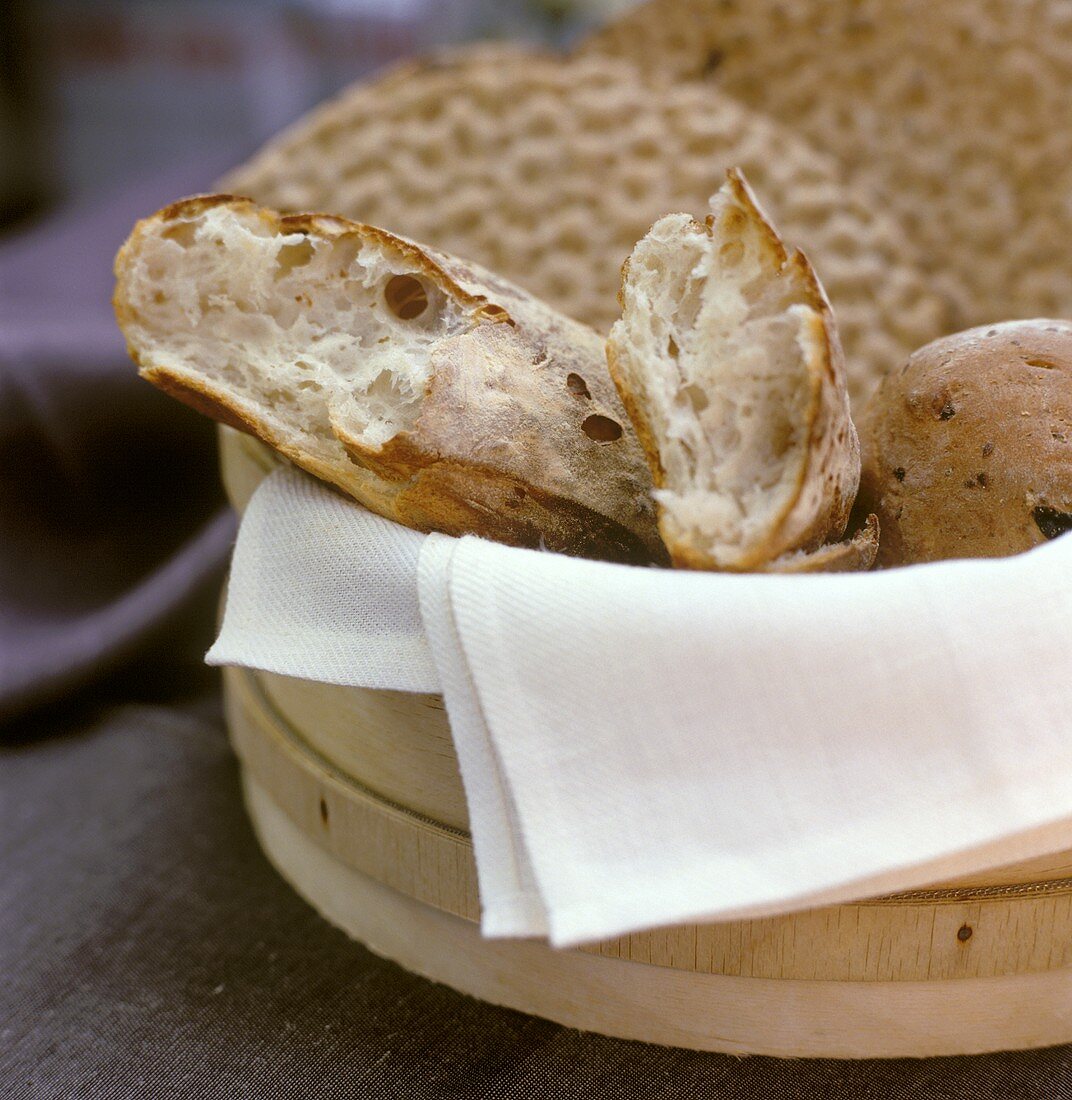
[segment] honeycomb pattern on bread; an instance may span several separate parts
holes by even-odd
[[[741,166],[788,241],[809,253],[832,300],[846,351],[853,398],[861,401],[878,377],[913,348],[948,329],[948,305],[930,289],[895,222],[862,192],[844,186],[838,164],[792,133],[697,82],[646,84],[631,63],[596,55],[564,59],[509,46],[466,48],[400,67],[373,83],[354,86],[287,131],[223,181],[224,188],[285,211],[324,210],[379,225],[481,263],[511,278],[564,312],[605,331],[617,316],[621,264],[658,216],[677,210],[702,215],[729,166]]]
[[[629,59],[653,79],[699,80],[778,121],[837,159],[854,189],[877,197],[921,257],[932,286],[954,305],[954,328],[1008,318],[1072,315],[1072,122],[1072,2],[1064,0],[650,0],[595,35],[577,51]]]

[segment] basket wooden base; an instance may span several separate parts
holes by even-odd
[[[580,1028],[619,1037],[718,1052],[796,1057],[860,1058],[941,1055],[1041,1046],[1072,1041],[1072,969],[1000,977],[923,982],[787,981],[706,974],[553,949],[535,941],[485,940],[474,924],[411,899],[340,862],[304,834],[247,773],[244,782],[247,806],[264,850],[283,877],[327,919],[378,954],[395,961],[407,969],[487,1001]]]
[[[1006,865],[967,875],[956,858],[917,890],[769,918],[653,929],[571,951],[556,951],[541,942],[486,940],[480,936],[476,871],[462,782],[442,698],[339,687],[228,668],[225,679],[228,725],[242,765],[248,808],[265,851],[288,881],[331,922],[409,969],[489,1001],[608,1035],[707,1050],[798,1057],[890,1057],[972,1053],[1072,1042],[1072,855],[1064,832],[1008,851]],[[221,435],[224,477],[232,500],[239,509],[276,461],[264,447],[225,428]]]

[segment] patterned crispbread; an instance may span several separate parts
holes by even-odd
[[[791,0],[651,0],[626,14],[581,45],[577,52],[631,61],[653,80],[700,82],[765,114],[837,159],[851,185],[893,216],[904,237],[914,245],[930,281],[954,306],[951,328],[1014,317],[1067,316],[1072,310],[1072,266],[1067,255],[1072,229],[1072,5],[1065,0]]]
[[[950,327],[947,305],[920,274],[920,262],[891,218],[865,191],[844,186],[839,165],[791,132],[696,81],[649,83],[632,63],[597,55],[560,58],[512,45],[470,47],[399,67],[372,83],[356,85],[294,126],[222,182],[221,187],[283,210],[326,210],[386,227],[491,267],[568,314],[605,332],[616,317],[620,265],[657,217],[671,211],[700,212],[731,166],[743,169],[785,231],[807,252],[827,286],[845,346],[850,389],[856,402],[868,394],[877,378],[916,346]]]

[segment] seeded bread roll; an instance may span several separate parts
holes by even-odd
[[[879,564],[890,565],[964,557],[998,557],[1020,552],[1072,528],[1072,321],[1037,319],[972,328],[924,346],[884,380],[865,412],[861,425],[863,464],[859,507],[877,512],[883,528]]]
[[[302,467],[391,519],[425,531],[480,535],[503,542],[616,561],[666,562],[654,524],[650,472],[608,374],[601,337],[491,273],[370,226],[316,213],[285,217],[233,196],[208,196],[180,201],[138,224],[116,259],[115,311],[142,376],[204,413],[257,436]]]
[[[661,218],[634,250],[624,269],[621,296],[623,315],[607,339],[610,370],[644,447],[655,480],[660,532],[676,566],[699,569],[755,570],[786,554],[813,550],[843,534],[859,480],[859,446],[850,415],[841,350],[833,317],[821,286],[803,252],[789,253],[757,203],[740,172],[734,169],[711,202],[711,213],[703,224],[682,213]]]

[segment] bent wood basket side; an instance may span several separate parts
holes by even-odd
[[[242,669],[226,669],[225,692],[230,735],[242,766],[248,806],[264,850],[288,880],[328,919],[404,966],[478,996],[592,1031],[704,1049],[795,1056],[868,1057],[963,1053],[1072,1041],[1072,853],[1067,851],[902,894],[760,920],[685,925],[646,931],[567,952],[532,941],[490,941],[480,938],[476,872],[458,763],[441,697],[338,687]],[[229,497],[240,511],[264,476],[280,461],[259,442],[221,428],[222,470]]]

